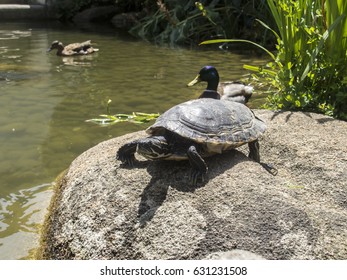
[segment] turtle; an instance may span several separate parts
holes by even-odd
[[[248,102],[252,95],[253,91],[253,87],[245,84],[239,81],[231,81],[219,82],[219,75],[217,69],[213,66],[207,65],[202,68],[199,72],[197,76],[190,82],[186,85],[189,87],[193,86],[198,83],[203,82],[207,82],[207,87],[202,93],[199,97],[200,98],[228,99],[234,101],[245,104]]]
[[[126,165],[133,166],[136,160],[134,155],[136,152],[148,159],[153,160],[189,160],[191,167],[189,179],[190,184],[196,186],[199,181],[204,182],[207,174],[208,168],[204,158],[236,148],[247,143],[249,147],[249,157],[260,164],[259,145],[258,138],[266,131],[266,124],[260,119],[256,117],[252,110],[243,104],[225,99],[202,98],[184,102],[174,106],[158,117],[154,124],[147,128],[148,137],[132,141],[121,146],[117,151],[116,158]]]

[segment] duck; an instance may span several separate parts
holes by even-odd
[[[234,101],[239,103],[246,104],[251,97],[253,92],[253,87],[245,84],[241,82],[235,81],[225,82],[219,83],[219,75],[217,69],[213,66],[204,66],[199,72],[199,73],[191,82],[186,85],[190,87],[200,82],[207,82],[207,87],[198,98],[226,99]]]
[[[52,51],[53,49],[57,49],[57,51],[56,55],[61,56],[85,55],[93,53],[98,51],[100,49],[93,48],[90,40],[80,43],[75,43],[69,44],[65,47],[62,42],[55,40],[57,41],[53,41],[50,47],[47,51],[48,52]]]

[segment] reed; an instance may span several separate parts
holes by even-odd
[[[347,83],[346,79],[347,75],[346,63],[347,59],[347,24],[346,20],[347,10],[347,2],[342,0],[328,0],[324,1],[304,0],[266,0],[273,16],[276,26],[271,27],[259,20],[266,29],[271,31],[276,36],[276,53],[270,56],[272,60],[261,67],[246,65],[244,67],[255,72],[253,76],[255,80],[265,82],[269,87],[268,91],[270,92],[266,108],[298,110],[319,112],[343,119],[347,119]],[[232,42],[238,40],[219,40],[219,42]],[[207,40],[204,44],[215,43]],[[264,50],[269,54],[269,51],[260,46]]]
[[[279,91],[270,96],[269,101],[270,107],[322,112],[345,120],[347,116],[341,105],[346,98],[346,86],[345,82],[346,72],[346,43],[347,27],[346,20],[347,6],[345,1],[317,1],[301,0],[297,1],[287,0],[268,0],[268,4],[273,15],[279,32],[277,36],[277,55],[276,60],[277,84]]]

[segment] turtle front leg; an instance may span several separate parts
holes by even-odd
[[[199,178],[203,181],[204,181],[205,177],[206,174],[208,169],[206,163],[197,151],[195,146],[190,146],[187,152],[187,154],[190,164],[192,168],[190,176],[190,183],[194,186],[196,186]]]
[[[123,161],[121,162],[130,166],[133,166],[136,160],[134,154],[135,154],[138,143],[138,141],[133,141],[131,142],[126,144],[120,147],[118,151],[117,152],[116,158],[121,161]]]

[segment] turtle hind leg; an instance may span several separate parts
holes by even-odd
[[[116,157],[119,160],[123,163],[130,166],[133,166],[136,160],[134,155],[136,151],[137,145],[138,144],[137,141],[133,141],[133,142],[128,143],[120,147],[117,152]]]
[[[255,140],[255,141],[248,143],[249,149],[249,158],[250,158],[259,163],[260,163],[260,157],[259,148],[259,144],[258,140]]]
[[[194,186],[196,186],[199,179],[200,177],[203,182],[208,169],[206,163],[197,151],[195,146],[190,146],[188,149],[187,154],[190,164],[192,168],[190,176],[190,184]]]
[[[278,170],[270,164],[265,163],[261,163],[260,161],[259,144],[258,140],[255,140],[255,141],[248,143],[249,149],[249,158],[250,158],[262,165],[262,167],[266,170],[271,174],[275,176],[278,172]]]

